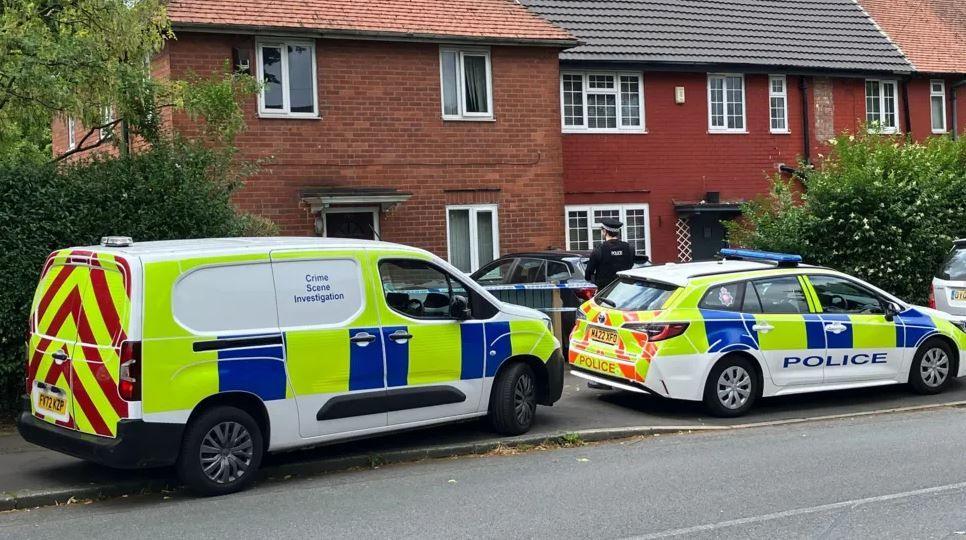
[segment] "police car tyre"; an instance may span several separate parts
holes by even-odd
[[[190,423],[185,432],[177,466],[179,477],[184,484],[194,492],[204,496],[221,495],[243,490],[253,482],[261,463],[264,449],[263,438],[259,426],[249,414],[238,408],[226,406],[218,406],[205,411]]]
[[[517,362],[506,367],[494,382],[492,386],[489,413],[489,420],[494,430],[503,435],[519,435],[530,430],[536,411],[537,381],[532,369],[527,365],[521,362]]]
[[[704,400],[705,407],[711,415],[719,417],[735,417],[743,415],[751,409],[761,392],[761,382],[750,360],[743,356],[733,354],[720,359],[711,370],[705,385]]]
[[[910,368],[909,379],[909,384],[914,391],[921,394],[938,394],[946,389],[955,375],[954,370],[956,366],[953,353],[949,345],[941,339],[932,338],[928,340],[917,350]]]

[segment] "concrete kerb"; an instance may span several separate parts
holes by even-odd
[[[767,427],[896,413],[911,412],[942,408],[966,406],[966,400],[953,402],[838,414],[719,426],[705,425],[644,426],[577,430],[535,435],[526,435],[479,442],[452,444],[320,459],[308,462],[286,463],[265,468],[260,475],[261,479],[271,481],[279,478],[304,477],[318,474],[425,460],[487,454],[501,448],[523,448],[547,445],[565,445],[571,442],[598,442],[664,434],[673,434],[691,432],[717,432],[762,427]],[[63,504],[90,499],[101,499],[130,494],[179,489],[176,481],[165,479],[140,479],[109,484],[74,486],[42,490],[24,490],[0,493],[0,511],[5,511]]]

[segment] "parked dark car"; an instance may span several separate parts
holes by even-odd
[[[597,293],[595,285],[584,280],[584,270],[590,252],[572,251],[544,251],[508,254],[485,265],[470,276],[502,301],[538,309],[551,317],[557,335],[565,349],[569,341],[569,334],[575,322],[575,313],[578,307]],[[637,257],[635,266],[647,264],[647,257]]]

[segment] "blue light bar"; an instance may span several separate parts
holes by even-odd
[[[723,258],[734,258],[750,260],[770,261],[780,263],[801,263],[803,258],[799,255],[746,249],[729,249],[721,249],[719,253]]]

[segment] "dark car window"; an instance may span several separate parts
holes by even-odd
[[[824,311],[830,313],[842,313],[871,314],[884,313],[881,299],[877,294],[848,280],[833,276],[809,276],[809,280],[816,293]]]
[[[660,309],[677,288],[673,286],[661,283],[636,280],[628,278],[619,278],[606,287],[596,296],[595,301],[601,305],[627,311],[643,311]]]
[[[705,294],[698,307],[702,309],[732,311],[738,311],[742,304],[743,283],[730,283],[711,286]]]
[[[490,263],[479,270],[471,276],[474,280],[483,285],[496,285],[506,283],[512,266],[516,259],[502,259]]]
[[[966,280],[966,247],[960,247],[956,246],[950,253],[942,266],[938,277],[941,279],[959,281]]]
[[[769,314],[788,314],[809,313],[809,308],[804,293],[796,275],[756,280],[753,283],[761,303],[762,313]]]
[[[547,281],[553,282],[570,279],[572,274],[568,265],[564,263],[556,261],[551,261],[547,260]]]
[[[423,261],[401,259],[383,261],[378,265],[387,305],[393,310],[413,318],[440,319],[451,319],[450,306],[455,295],[466,297],[467,292],[460,282],[447,273]]]
[[[748,313],[760,313],[763,311],[761,302],[753,284],[750,282],[745,282],[744,287],[745,287],[743,301],[742,311]]]
[[[513,284],[540,283],[546,281],[546,268],[545,261],[541,259],[524,258],[519,260],[518,264],[514,267],[507,283]]]

